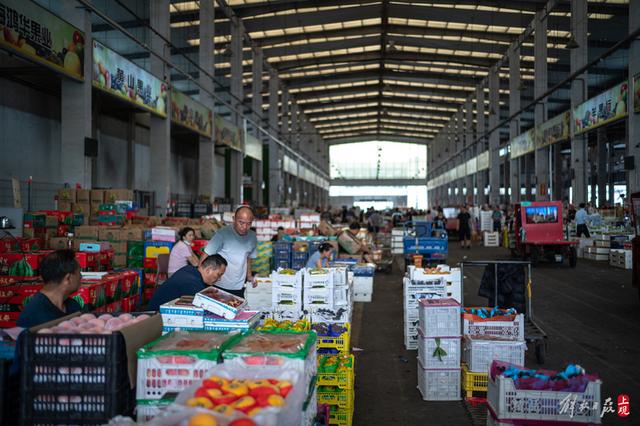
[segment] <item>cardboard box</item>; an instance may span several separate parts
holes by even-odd
[[[124,241],[123,236],[122,228],[118,227],[106,227],[102,226],[104,227],[99,227],[98,239],[105,241]]]
[[[90,216],[91,211],[91,207],[90,203],[86,202],[87,203],[77,203],[73,204],[72,210],[74,213],[78,213],[82,214],[86,217]]]
[[[99,190],[94,189],[90,190],[90,201],[93,205],[93,203],[98,203],[100,204],[104,202],[105,196],[105,191],[103,190]]]
[[[341,233],[338,237],[338,242],[341,247],[348,253],[353,255],[357,253],[361,248],[361,244],[359,240],[352,236],[350,232],[346,231]]]
[[[66,249],[67,247],[67,238],[61,237],[51,237],[49,241],[49,248],[53,250],[57,250]]]
[[[91,191],[87,189],[76,189],[76,202],[79,203],[89,204],[90,202],[90,193]]]
[[[111,246],[111,247],[116,255],[127,254],[127,242],[125,241],[121,241],[117,242],[114,241],[110,242]]]
[[[139,227],[133,227],[131,228],[126,228],[122,230],[123,238],[126,241],[143,241],[144,239],[144,229]]]
[[[58,224],[59,224],[59,220],[57,216],[46,216],[46,227],[49,228],[57,228]]]
[[[100,205],[103,203],[100,201],[91,201],[90,206],[90,212],[92,216],[97,215],[98,211],[99,213]]]
[[[58,210],[68,212],[68,211],[72,211],[72,203],[68,201],[58,201]]]
[[[63,188],[58,190],[58,201],[61,202],[73,203],[77,202],[76,193],[76,189],[68,188]],[[69,210],[66,210],[61,209],[59,210],[67,211]]]
[[[319,226],[318,227],[320,234],[327,236],[335,236],[337,232],[337,231],[329,222],[325,221],[321,221]]]
[[[121,268],[126,267],[127,263],[127,258],[126,254],[115,254],[113,258],[113,266],[116,268]]]
[[[99,232],[100,228],[99,226],[79,226],[75,228],[74,233],[74,237],[84,239],[90,239],[97,240],[99,236]]]
[[[105,191],[105,202],[109,203],[113,203],[116,201],[133,201],[133,191],[128,189],[113,189]]]

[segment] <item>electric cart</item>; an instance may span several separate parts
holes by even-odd
[[[569,241],[565,239],[563,231],[562,208],[561,201],[549,201],[547,202],[524,202],[514,205],[514,231],[515,243],[512,249],[512,254],[525,260],[530,260],[534,265],[543,259],[562,264],[566,258],[571,268],[575,268],[577,264],[577,241]]]
[[[422,256],[424,264],[431,264],[435,263],[440,264],[446,263],[448,251],[448,237],[447,232],[442,223],[429,221],[419,221],[415,220],[404,225],[403,252],[406,264],[413,264],[413,256],[418,255]]]
[[[464,294],[464,271],[465,267],[494,267],[494,286],[494,306],[498,307],[498,269],[499,265],[521,265],[526,270],[525,279],[526,283],[524,287],[526,312],[518,312],[524,314],[524,325],[525,339],[527,343],[534,346],[536,358],[538,364],[544,364],[546,355],[547,335],[535,321],[533,312],[532,301],[532,281],[531,279],[532,271],[531,267],[532,263],[528,261],[512,261],[489,260],[485,261],[464,261],[460,263],[461,272],[462,294]],[[464,295],[462,302],[464,307]]]

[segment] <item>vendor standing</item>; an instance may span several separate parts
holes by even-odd
[[[17,327],[30,328],[65,316],[83,310],[78,302],[69,297],[80,288],[81,280],[80,267],[73,250],[56,250],[43,258],[39,266],[41,276],[44,282],[42,290],[33,296],[20,315],[17,321]]]
[[[224,227],[215,234],[204,249],[205,255],[220,254],[227,260],[228,264],[226,271],[219,281],[216,286],[234,295],[244,298],[244,282],[254,282],[254,278],[251,272],[251,262],[257,255],[257,240],[256,233],[250,230],[254,217],[252,209],[247,206],[241,206],[235,212],[233,225]]]

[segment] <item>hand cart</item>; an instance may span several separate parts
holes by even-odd
[[[487,260],[488,261],[464,261],[460,263],[461,272],[462,294],[464,294],[464,271],[465,267],[488,267],[493,266],[494,270],[494,277],[495,281],[494,286],[495,293],[494,300],[496,308],[498,304],[498,265],[521,265],[525,267],[526,273],[525,277],[526,283],[525,291],[526,311],[524,314],[524,327],[525,339],[528,344],[534,345],[536,358],[538,364],[544,364],[546,355],[547,335],[537,324],[534,319],[532,303],[532,285],[531,274],[532,276],[531,262],[523,261]],[[462,306],[464,306],[464,295],[463,297]]]

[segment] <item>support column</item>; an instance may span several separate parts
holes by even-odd
[[[92,123],[92,59],[91,48],[92,44],[91,15],[86,9],[77,7],[77,3],[72,0],[65,0],[63,4],[64,16],[71,23],[84,31],[85,35],[85,47],[84,74],[85,82],[79,82],[66,78],[61,78],[61,119],[60,123],[61,147],[63,154],[60,159],[60,178],[62,183],[67,183],[73,188],[77,182],[84,188],[92,188],[92,166],[91,158],[85,157],[84,152],[85,137],[92,137],[93,128]]]
[[[241,128],[244,128],[242,115],[244,94],[243,85],[243,68],[242,64],[243,58],[243,41],[244,29],[240,18],[235,17],[231,20],[232,34],[231,41],[231,91],[233,108],[232,115],[232,120],[235,125]],[[227,148],[229,157],[229,162],[230,170],[228,171],[230,192],[229,196],[232,200],[232,204],[239,204],[243,202],[243,173],[244,141],[242,141],[243,152],[239,152],[231,148]]]
[[[262,124],[263,112],[262,105],[263,99],[262,95],[263,87],[263,73],[264,55],[261,48],[256,48],[253,50],[252,73],[252,108],[253,112],[252,116],[253,120],[256,124],[253,126],[254,130],[254,135],[258,140],[262,140],[260,131],[258,126]],[[262,161],[254,160],[255,166],[255,174],[253,177],[255,195],[254,199],[259,206],[264,205],[264,191],[262,190],[264,157]]]
[[[170,110],[170,102],[166,102],[167,118],[162,118],[151,114],[150,123],[150,161],[154,168],[153,179],[150,179],[150,185],[155,194],[155,215],[164,215],[170,199],[171,189],[171,170],[170,163],[171,159]],[[150,24],[160,35],[150,32],[152,50],[156,52],[162,52],[165,59],[170,60],[170,48],[164,39],[170,40],[170,17],[169,0],[150,1]],[[150,58],[151,73],[170,84],[170,70],[167,64],[152,54]]]
[[[519,111],[521,107],[521,100],[520,47],[510,49],[508,53],[509,63],[509,116],[513,115]],[[511,189],[511,196],[510,198],[513,203],[519,203],[521,194],[520,173],[520,158],[510,159],[510,167],[509,186]],[[509,135],[511,141],[520,134],[520,115],[509,122]]]
[[[627,146],[627,156],[634,156],[634,169],[627,172],[627,198],[631,193],[640,191],[640,114],[633,113],[633,106],[630,100],[630,110],[628,120],[627,130],[628,138],[626,142]],[[628,64],[629,88],[634,87],[632,80],[634,76],[640,72],[640,40],[637,38],[630,43],[628,54]],[[636,0],[629,1],[629,32],[631,33],[640,27],[640,2]],[[613,187],[612,182],[609,186]],[[611,202],[615,201],[612,197]]]
[[[565,184],[565,177],[567,173],[564,166],[565,162],[561,153],[561,144],[557,143],[551,147],[552,151],[554,170],[553,176],[552,193],[553,199],[556,200],[564,201],[564,199],[568,197],[564,188]]]
[[[282,94],[281,99],[282,103],[281,107],[280,130],[281,140],[290,146],[290,130],[289,126],[290,112],[290,98],[289,93],[287,89],[283,83],[282,88]]]
[[[607,183],[614,184],[610,180],[607,168],[608,163],[607,140],[607,136],[606,127],[600,127],[597,132],[597,175],[596,182],[597,180],[598,207],[602,207],[603,205],[612,201],[608,199],[606,188]]]
[[[269,204],[271,207],[282,206],[284,203],[284,180],[282,154],[280,145],[272,138],[269,139]],[[269,73],[269,105],[268,116],[270,133],[277,135],[279,111],[278,99],[279,79],[275,70],[270,68]]]
[[[198,49],[199,59],[199,66],[213,77],[215,71],[214,64],[214,21],[215,17],[213,1],[202,1],[200,4],[200,22],[199,26],[200,38],[200,44]],[[199,136],[198,179],[198,195],[203,197],[212,201],[215,197],[214,190],[215,144],[212,138]],[[213,111],[215,111],[214,97],[210,94],[214,92],[213,79],[203,72],[199,72],[199,79],[200,89],[199,94],[199,101]],[[212,131],[212,136],[216,133]]]
[[[477,113],[476,117],[477,123],[477,137],[481,139],[476,144],[476,155],[483,153],[486,149],[486,133],[485,100],[484,85],[482,84],[478,86],[476,93],[476,109]],[[475,204],[481,205],[486,203],[486,197],[484,191],[486,184],[485,176],[486,174],[484,170],[482,171],[477,171],[476,176],[476,180],[477,194]]]
[[[570,20],[572,33],[578,47],[570,51],[570,72],[574,73],[588,62],[588,31],[587,0],[572,0],[571,5],[571,15]],[[587,181],[586,174],[587,170],[586,139],[585,135],[575,135],[575,122],[571,119],[571,163],[572,185],[572,201],[574,205],[585,202],[587,198]],[[585,72],[572,81],[571,88],[571,110],[587,99],[588,87],[587,76]],[[634,56],[630,55],[630,59]]]
[[[489,70],[489,100],[490,104],[489,129],[494,129],[489,136],[489,162],[490,166],[489,171],[489,178],[490,188],[489,201],[492,206],[500,202],[500,169],[499,146],[500,141],[498,128],[500,108],[499,101],[499,69],[495,66]]]
[[[547,42],[547,18],[543,9],[536,12],[534,23],[534,77],[534,97],[536,98],[546,92],[548,88],[548,80],[547,59],[548,55]],[[535,200],[544,201],[549,199],[548,193],[549,187],[549,147],[534,150],[535,156],[536,193]],[[534,124],[537,126],[543,123],[547,120],[547,99],[535,105]]]
[[[465,154],[464,156],[466,163],[476,155],[472,147],[474,141],[473,122],[473,102],[470,96],[465,105],[465,113],[466,117],[465,130]],[[473,176],[467,169],[467,175],[465,179],[465,185],[467,189],[467,194],[465,198],[465,203],[469,203],[473,201],[473,193],[474,189]]]

